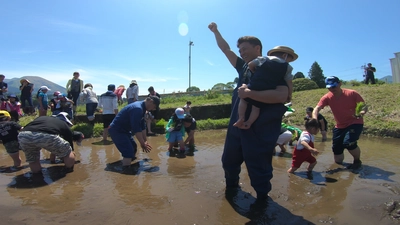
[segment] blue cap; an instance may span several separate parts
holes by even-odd
[[[325,80],[326,86],[326,88],[333,88],[337,86],[338,86],[338,85],[340,82],[339,78],[334,76],[329,76],[331,77],[327,77]]]

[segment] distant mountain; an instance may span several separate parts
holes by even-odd
[[[392,83],[393,82],[392,79],[392,75],[388,75],[388,76],[383,77],[378,80],[381,80],[387,83]]]
[[[66,89],[63,87],[59,85],[45,79],[38,76],[25,76],[20,78],[4,79],[4,80],[8,85],[8,94],[15,94],[19,96],[20,92],[19,88],[21,84],[20,85],[20,80],[24,78],[29,80],[33,85],[34,83],[34,89],[33,93],[36,93],[41,86],[46,86],[50,88],[52,90],[47,93],[51,95],[55,91],[59,91],[63,93],[66,93]]]

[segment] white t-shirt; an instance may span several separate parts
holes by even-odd
[[[301,143],[303,141],[308,142],[306,143],[314,142],[314,135],[313,135],[306,131],[303,131],[300,136],[298,142],[297,140],[296,148],[297,150],[301,150],[305,148],[304,147]]]

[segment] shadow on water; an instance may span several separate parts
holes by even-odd
[[[377,167],[367,165],[363,165],[363,169],[358,172],[360,178],[365,179],[379,179],[392,182],[396,182],[388,177],[396,174],[393,172],[384,170]]]
[[[294,215],[287,209],[275,202],[270,198],[261,201],[256,199],[249,193],[245,192],[240,188],[236,188],[232,189],[228,189],[225,194],[225,197],[234,210],[241,215],[251,220],[245,224],[250,225],[270,225],[277,224],[310,225],[314,224],[300,216]]]
[[[28,165],[24,165],[19,167],[11,166],[0,166],[0,173],[13,173],[29,167]]]
[[[287,158],[292,159],[292,153],[286,152],[282,152],[284,153],[278,152],[280,153],[276,153],[276,156],[284,158]]]
[[[356,174],[358,174],[360,178],[365,179],[372,179],[376,180],[379,179],[391,182],[396,182],[388,177],[392,176],[396,174],[396,173],[389,171],[384,170],[380,168],[364,164],[360,169],[352,170],[354,169],[349,169],[346,167],[352,164],[344,164],[343,167],[340,167],[326,171],[327,174],[332,174],[340,172],[347,171]]]
[[[56,158],[55,162],[51,162],[50,159],[50,158],[44,158],[46,159],[41,159],[40,162],[42,165],[45,164],[55,165],[56,164],[62,164],[64,163],[62,159],[58,158]],[[75,164],[79,164],[81,161],[79,160],[75,160]],[[25,168],[29,168],[29,167],[27,164]]]
[[[179,153],[179,149],[175,147],[174,147],[171,152],[167,151],[166,154],[169,157],[177,157],[177,156]],[[185,155],[188,156],[192,156],[196,155],[194,153],[199,151],[196,149],[190,150],[187,146],[185,149]]]
[[[104,141],[100,140],[100,141],[90,143],[93,145],[105,145],[103,146],[108,145],[113,145],[114,143],[110,140]]]
[[[338,181],[337,179],[325,176],[322,175],[326,173],[312,171],[314,172],[310,173],[306,172],[295,172],[294,176],[295,175],[302,178],[310,180],[310,182],[316,185],[326,186],[327,183],[334,183]]]
[[[34,174],[30,172],[22,174],[19,175],[14,177],[12,181],[7,186],[10,188],[15,188],[26,189],[42,187],[48,185],[49,185],[66,176],[68,172],[64,166],[51,166],[53,167],[43,168],[41,173],[38,173]]]
[[[110,163],[107,164],[105,170],[107,171],[119,173],[129,175],[138,175],[142,172],[155,172],[159,171],[159,167],[157,166],[152,166],[148,163],[152,160],[150,159],[144,159],[130,165],[129,167],[123,167],[122,164],[122,160],[120,160]]]

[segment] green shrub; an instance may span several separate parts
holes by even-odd
[[[165,128],[168,122],[169,121],[165,121],[162,117],[155,125],[156,128],[161,129]]]
[[[79,131],[83,133],[85,137],[85,138],[98,137],[102,136],[103,132],[103,124],[101,123],[95,123],[95,125],[93,126],[89,124],[85,123],[79,123],[70,128],[74,131]]]
[[[348,84],[352,86],[359,86],[363,83],[362,82],[355,80],[352,80],[348,81]]]
[[[219,98],[221,94],[217,91],[209,89],[205,95],[204,98],[208,100],[209,99],[215,99]]]
[[[313,81],[309,79],[305,78],[299,78],[294,80],[293,81],[293,90],[294,92],[308,90],[317,89],[319,88],[317,84]]]
[[[386,83],[385,81],[377,79],[375,79],[376,84],[378,85],[382,85]]]
[[[197,125],[197,129],[200,130],[217,129],[227,128],[229,123],[229,118],[226,118],[222,119],[218,119],[214,120],[210,119],[204,120],[200,120],[196,121]]]

